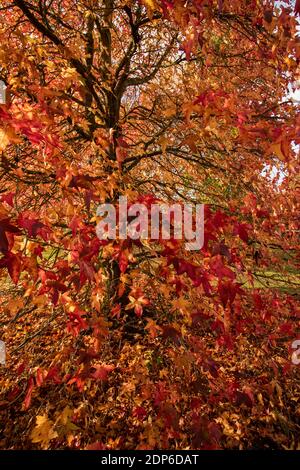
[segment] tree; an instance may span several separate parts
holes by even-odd
[[[1,1],[1,77],[10,90],[10,104],[0,106],[1,134],[0,272],[8,293],[3,294],[3,323],[10,366],[7,371],[8,389],[4,394],[5,414],[20,405],[35,417],[37,401],[44,407],[30,438],[45,447],[85,446],[95,441],[112,448],[177,447],[212,448],[254,445],[258,437],[255,432],[262,410],[284,408],[282,392],[299,372],[290,361],[288,346],[299,333],[299,312],[292,285],[299,285],[297,197],[299,113],[287,90],[295,87],[300,46],[296,33],[298,2],[294,11],[290,1],[280,7],[269,1],[139,1],[97,0],[29,1]],[[149,206],[155,201],[205,203],[205,245],[200,251],[187,252],[180,240],[99,240],[96,235],[96,207],[103,202],[116,203],[120,195]],[[232,422],[236,408],[243,422],[241,442]],[[274,415],[265,429],[266,439],[281,427]],[[252,415],[249,434],[244,430],[249,407]],[[23,434],[18,446],[28,446],[28,434]],[[11,446],[16,437],[9,431],[6,446]],[[273,282],[268,290],[261,287],[271,278]],[[270,406],[268,392],[276,404]]]

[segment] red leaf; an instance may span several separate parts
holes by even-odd
[[[156,385],[155,392],[154,401],[154,405],[159,407],[161,404],[162,403],[164,402],[168,395],[168,391],[166,389],[165,384],[164,382],[160,382]]]
[[[102,444],[104,443],[99,442],[95,442],[91,444],[90,444],[85,448],[88,450],[105,450],[107,449],[106,445]]]
[[[118,164],[121,165],[124,160],[126,159],[127,155],[127,151],[122,147],[116,147],[116,156]]]
[[[15,399],[22,391],[22,390],[19,385],[17,385],[8,393],[7,398],[7,400],[11,402],[11,401],[15,400]]]
[[[121,252],[119,256],[119,265],[121,273],[125,273],[126,270],[128,265],[128,255],[127,251],[121,251]]]
[[[50,230],[47,226],[40,222],[37,218],[33,218],[24,214],[20,214],[18,218],[18,225],[23,228],[27,230],[29,236],[34,238],[38,235],[40,235],[45,241],[48,240]]]
[[[294,10],[296,15],[300,15],[300,0],[296,0],[295,6]]]
[[[84,388],[84,384],[85,382],[80,377],[76,376],[75,376],[67,382],[69,386],[70,385],[73,385],[71,384],[76,383],[77,387],[80,392],[82,392]]]
[[[25,371],[26,367],[26,362],[22,362],[22,363],[18,365],[17,372],[16,370],[17,375],[20,375]]]
[[[81,217],[74,215],[69,225],[72,231],[72,236],[74,237],[76,234],[78,229],[81,225]]]
[[[13,282],[16,284],[18,283],[21,267],[21,260],[19,255],[16,255],[10,252],[8,252],[0,261],[0,268],[3,267],[7,267],[10,276]]]
[[[43,252],[43,249],[40,245],[34,248],[34,254],[37,256],[41,257],[41,256]]]
[[[8,251],[8,245],[9,245],[6,233],[13,233],[17,234],[21,231],[16,227],[10,224],[10,219],[6,218],[8,219],[2,219],[0,222],[0,252],[1,250],[4,254]]]
[[[248,230],[248,225],[241,223],[239,223],[235,225],[235,226],[233,234],[239,236],[241,240],[245,242],[246,244],[248,241],[248,233],[247,228]]]
[[[171,325],[164,325],[166,326],[162,326],[163,334],[162,336],[164,340],[170,338],[175,344],[180,345],[181,341],[181,332],[179,331]]]
[[[219,372],[218,371],[219,367],[216,362],[212,359],[208,358],[205,364],[205,367],[210,373],[214,378],[217,378],[219,376]]]
[[[214,422],[211,422],[208,426],[208,431],[211,439],[215,441],[218,445],[222,435],[221,426]]]
[[[85,279],[88,279],[92,281],[94,280],[95,273],[93,268],[91,264],[86,262],[87,261],[81,261],[79,262],[80,268],[80,279],[82,283],[83,283]]]
[[[4,230],[0,224],[0,250],[2,253],[6,253],[8,250],[8,240],[6,234]]]
[[[176,430],[178,429],[179,425],[179,418],[178,413],[176,409],[172,404],[168,403],[162,403],[159,410],[159,414],[164,420],[165,424],[167,427],[171,427]]]
[[[34,383],[33,377],[30,377],[28,381],[28,384],[25,398],[24,403],[24,408],[26,411],[29,407],[31,403],[32,391],[33,391]]]
[[[46,377],[45,380],[52,380],[54,383],[59,384],[61,383],[61,379],[58,374],[59,372],[58,368],[56,366],[52,366],[54,367],[50,368]]]
[[[237,390],[235,393],[234,398],[234,403],[238,406],[245,405],[252,408],[253,404],[251,396],[248,395],[250,394],[243,392],[241,392]]]
[[[108,365],[105,364],[101,365],[96,365],[92,367],[96,370],[91,375],[91,377],[96,379],[99,380],[106,381],[108,378],[109,373],[115,368],[113,365]]]
[[[240,288],[239,284],[236,284],[230,281],[226,282],[220,282],[219,280],[218,291],[224,308],[225,308],[229,300],[230,306],[233,303],[237,293],[242,294],[243,292]]]
[[[234,348],[233,341],[231,336],[227,334],[224,334],[217,339],[217,344],[220,346],[226,347],[229,350],[233,350]]]
[[[139,317],[141,317],[143,312],[143,307],[140,305],[136,305],[134,309],[135,314]]]
[[[1,201],[4,202],[5,202],[12,207],[13,207],[13,199],[15,195],[15,193],[13,192],[8,192],[10,193],[3,194],[1,197]]]
[[[125,148],[129,148],[129,144],[125,141],[123,137],[120,137],[116,139],[119,147]]]
[[[36,378],[36,383],[39,388],[43,383],[44,381],[44,376],[43,371],[39,368],[37,369]]]
[[[222,259],[220,255],[217,255],[210,263],[213,274],[220,279],[224,277],[226,277],[233,280],[235,276],[234,272],[229,268],[225,266],[224,265]]]
[[[117,317],[118,319],[120,318],[121,310],[121,304],[117,304],[112,308],[111,312],[111,316],[113,317]]]
[[[137,418],[138,420],[142,421],[146,418],[147,414],[147,412],[144,407],[141,406],[137,406],[133,411],[133,416]]]

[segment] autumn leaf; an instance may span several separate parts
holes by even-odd
[[[47,414],[43,415],[38,415],[36,418],[36,425],[33,429],[30,436],[33,443],[39,443],[44,450],[49,448],[50,441],[58,437],[58,433],[54,430],[52,421],[48,419]]]
[[[10,252],[8,252],[4,257],[0,259],[0,268],[2,267],[6,267],[11,278],[14,283],[17,284],[19,279],[21,268],[22,265],[20,256],[18,254],[14,254]]]
[[[7,234],[18,234],[20,233],[20,229],[12,224],[10,223],[10,219],[4,219],[0,220],[0,250],[4,253],[6,253],[8,249],[9,245]]]
[[[33,446],[49,449],[175,449],[298,448],[299,423],[297,351],[299,310],[299,113],[296,92],[300,54],[298,32],[299,2],[199,0],[46,1],[17,0],[1,3],[0,28],[1,49],[0,116],[0,346],[8,352],[1,370],[0,403],[3,432],[0,448],[23,449],[29,437]],[[128,211],[142,203],[149,231],[147,239],[131,239],[133,224],[125,240],[118,230],[122,216],[132,222]],[[116,220],[116,239],[99,240],[96,230],[98,205]],[[188,250],[190,238],[205,235],[202,249]],[[152,207],[162,209],[156,218]]]
[[[6,150],[4,149],[9,145],[10,141],[9,137],[2,128],[1,130],[0,128],[0,151]]]
[[[66,406],[61,413],[57,413],[55,423],[55,428],[60,438],[61,437],[66,437],[69,444],[75,439],[74,433],[79,430],[79,427],[73,422],[74,416],[74,410],[73,410],[68,406]]]
[[[149,305],[150,303],[149,299],[147,299],[141,289],[140,288],[134,289],[136,288],[132,289],[128,298],[130,302],[125,308],[127,310],[134,309],[135,314],[139,317],[142,315],[144,307]]]
[[[26,393],[24,401],[24,409],[26,410],[30,407],[32,395],[33,390],[34,386],[34,381],[33,377],[30,377],[28,381],[27,386]]]
[[[269,149],[269,153],[275,153],[275,154],[281,161],[285,161],[286,160],[286,156],[283,152],[283,147],[281,142],[277,143],[275,143],[270,146]]]
[[[95,369],[95,370],[92,374],[91,372],[91,377],[98,380],[107,381],[108,379],[109,374],[114,370],[115,366],[111,365],[103,364],[93,365],[93,369]]]

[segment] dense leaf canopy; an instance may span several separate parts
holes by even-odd
[[[297,33],[300,1],[251,0],[0,0],[0,78],[6,85],[6,103],[0,106],[0,339],[6,342],[7,364],[0,369],[2,387],[0,414],[4,430],[0,442],[1,448],[206,449],[267,447],[292,448],[300,445],[299,367],[291,361],[291,344],[299,335],[299,167],[300,117],[294,93],[297,84],[300,50]],[[99,240],[96,234],[98,204],[115,202],[124,195],[130,203],[141,202],[150,207],[153,202],[205,204],[205,232],[203,249],[189,252],[181,240]]]

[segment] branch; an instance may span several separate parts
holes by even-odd
[[[38,331],[31,335],[28,335],[22,343],[11,351],[12,354],[23,348],[27,343],[36,337],[40,335],[59,314],[61,312],[57,312],[53,314],[48,321],[44,323],[44,324]]]

